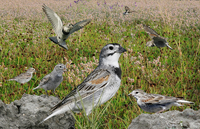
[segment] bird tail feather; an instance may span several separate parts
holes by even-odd
[[[12,81],[16,79],[10,79],[7,81]]]
[[[56,44],[58,44],[58,42],[57,37],[49,37],[50,40]]]
[[[32,89],[34,90],[41,88],[40,87],[40,85],[35,88]]]
[[[39,125],[50,118],[57,115],[65,113],[65,112],[70,110],[71,109],[67,106],[65,107],[63,109],[63,107],[54,111],[54,112],[43,120],[37,125]]]
[[[181,103],[190,104],[194,104],[194,102],[183,100],[179,100],[176,102]]]
[[[168,48],[170,48],[172,50],[174,49],[172,48],[167,44],[166,44]]]

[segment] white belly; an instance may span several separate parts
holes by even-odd
[[[101,98],[100,104],[102,104],[108,101],[109,100],[115,95],[119,88],[121,83],[121,81],[118,77],[117,75],[115,78],[116,79],[114,79],[110,82],[108,87],[104,88],[103,91]]]

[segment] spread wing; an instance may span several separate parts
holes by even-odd
[[[177,101],[177,98],[173,97],[166,96],[155,94],[150,94],[148,97],[148,99],[145,99],[141,101],[144,102],[149,105],[152,104],[164,104],[173,102]]]
[[[73,27],[70,31],[70,35],[71,34],[76,31],[77,31],[85,26],[91,22],[91,19],[88,19],[81,21],[73,25]]]
[[[127,6],[125,6],[125,10],[126,12],[130,12],[131,11],[129,7]]]
[[[61,37],[62,35],[62,30],[63,24],[59,16],[52,10],[44,4],[42,7],[42,8],[51,24],[52,24],[54,30],[57,36]]]
[[[93,93],[100,89],[105,87],[109,84],[109,80],[111,76],[111,73],[109,71],[102,69],[98,69],[100,70],[95,70],[76,88],[69,93],[63,100],[52,108],[51,111],[53,111],[63,105],[69,102],[75,101],[76,100],[74,99],[79,100],[91,95]]]
[[[45,76],[40,82],[39,86],[41,86],[49,82],[52,78],[51,79],[51,74],[49,74]]]
[[[155,31],[149,27],[145,25],[143,25],[144,30],[149,34],[152,39],[155,37],[159,37],[159,35],[155,32],[157,31]]]

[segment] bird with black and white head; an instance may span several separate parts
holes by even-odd
[[[62,114],[68,111],[80,112],[84,107],[87,116],[90,114],[93,108],[106,102],[112,98],[116,93],[118,90],[120,86],[121,80],[121,69],[119,63],[118,63],[120,55],[126,51],[120,44],[115,43],[111,43],[106,45],[102,48],[99,58],[99,64],[94,71],[90,73],[86,79],[66,96],[63,100],[52,108],[52,114],[45,118],[41,123],[52,117],[56,115]]]

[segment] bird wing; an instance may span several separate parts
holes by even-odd
[[[131,11],[129,7],[127,6],[125,6],[125,10],[126,12],[130,12]]]
[[[145,25],[143,25],[144,30],[149,34],[152,39],[155,37],[159,37],[159,36],[156,31],[155,31],[149,27]]]
[[[94,70],[80,85],[69,93],[63,100],[52,108],[51,111],[53,111],[63,105],[67,103],[67,102],[71,102],[77,100],[79,100],[91,95],[93,93],[97,91],[102,88],[106,87],[109,83],[109,80],[111,76],[111,73],[108,71],[104,69],[97,69],[99,70]]]
[[[81,21],[73,25],[73,27],[70,31],[70,35],[71,34],[76,31],[77,31],[85,26],[91,22],[91,19],[88,19]]]
[[[39,86],[41,86],[45,84],[51,80],[52,80],[51,75],[52,74],[49,74],[45,76],[40,82]]]
[[[23,73],[13,78],[14,79],[27,79],[31,77],[31,73]]]
[[[152,104],[164,104],[172,102],[174,102],[178,99],[174,97],[165,96],[157,94],[149,94],[151,95],[147,98],[149,99],[141,100],[144,102],[149,105]]]
[[[44,8],[42,8],[51,24],[52,24],[54,30],[57,36],[60,37],[62,36],[62,30],[63,24],[59,16],[51,9],[44,4],[42,7]]]

